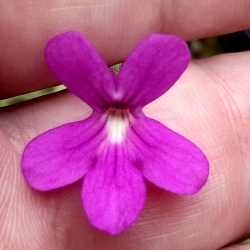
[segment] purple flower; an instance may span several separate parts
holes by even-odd
[[[123,64],[116,78],[87,40],[78,33],[69,31],[54,37],[48,42],[45,52],[46,61],[51,70],[60,82],[67,86],[69,90],[92,108],[93,112],[90,117],[81,121],[69,123],[50,130],[33,139],[25,148],[22,159],[22,166],[23,174],[29,185],[37,190],[45,191],[59,188],[72,183],[84,177],[81,194],[83,206],[90,222],[93,226],[110,234],[117,234],[121,232],[134,222],[142,209],[145,199],[146,191],[144,177],[161,188],[177,194],[193,194],[199,191],[206,181],[208,176],[208,161],[200,149],[187,139],[165,127],[160,123],[145,116],[142,111],[143,107],[163,94],[173,85],[186,68],[190,59],[190,54],[185,42],[171,35],[152,34],[144,39],[137,45]]]

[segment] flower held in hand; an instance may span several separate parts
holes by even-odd
[[[93,110],[92,115],[85,120],[66,124],[48,131],[33,139],[25,148],[22,159],[22,166],[23,174],[30,186],[37,190],[45,191],[59,188],[72,183],[84,177],[81,196],[83,205],[90,223],[97,228],[111,234],[117,234],[125,229],[135,221],[143,206],[145,200],[146,190],[144,182],[144,177],[159,187],[177,194],[192,194],[198,192],[205,183],[208,175],[208,163],[206,158],[199,148],[183,137],[167,128],[160,123],[145,116],[142,111],[143,107],[163,94],[173,85],[186,68],[190,59],[190,54],[185,42],[176,37],[169,35],[152,34],[141,41],[134,49],[124,63],[116,78],[87,40],[78,33],[69,31],[54,37],[48,42],[45,52],[45,59],[51,70],[60,82],[64,84],[70,91],[90,106]]]

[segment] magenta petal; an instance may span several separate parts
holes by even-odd
[[[198,192],[206,182],[207,180],[209,168],[208,162],[205,156],[199,148],[191,142],[182,136],[172,131],[158,122],[148,118],[143,117],[140,118],[132,125],[131,130],[128,135],[131,142],[131,148],[134,152],[137,159],[137,165],[147,179],[159,187],[178,194],[192,194]]]
[[[53,73],[59,81],[63,84],[73,93],[89,105],[95,110],[104,110],[106,103],[110,101],[112,95],[115,90],[114,83],[114,78],[110,70],[103,60],[100,57],[90,43],[80,34],[76,32],[70,31],[58,35],[49,40],[45,50],[45,58],[48,65]]]
[[[117,91],[120,95],[124,103],[129,103],[130,107],[142,108],[144,106],[157,98],[167,91],[176,81],[181,75],[188,65],[190,58],[190,52],[185,42],[174,36],[170,35],[152,34],[144,39],[135,47],[122,66],[117,77]]]
[[[84,179],[82,194],[83,203],[88,219],[93,226],[110,234],[118,234],[135,221],[144,204],[145,198],[145,185],[142,175],[135,167],[132,160],[127,153],[127,149],[120,145],[112,144],[114,145],[107,145],[99,156],[95,166],[89,171]]]
[[[45,191],[61,187],[72,183],[83,177],[92,165],[97,154],[97,150],[101,142],[106,136],[104,129],[104,123],[101,123],[98,115],[94,114],[87,119],[83,121],[69,123],[50,130],[33,139],[26,147],[23,153],[22,160],[22,168],[23,174],[27,182],[35,189]]]

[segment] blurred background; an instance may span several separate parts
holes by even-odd
[[[197,58],[197,59],[211,56],[223,53],[228,53],[239,52],[243,51],[250,50],[250,30],[246,30],[244,31],[238,32],[220,36],[197,40],[189,42],[188,44],[193,56],[193,58]]]
[[[243,51],[250,50],[250,30],[242,31],[225,35],[197,40],[191,41],[187,43],[194,59],[198,59],[212,56],[224,53],[228,53],[239,52]],[[6,106],[14,104],[21,102],[41,96],[49,94],[63,90],[65,87],[61,85],[56,87],[55,87],[35,92],[3,100],[0,100],[0,108]],[[112,68],[116,68],[119,66],[115,66]]]

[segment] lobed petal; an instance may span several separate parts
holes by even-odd
[[[131,143],[131,149],[135,156],[137,162],[137,166],[142,172],[145,178],[159,187],[178,194],[192,194],[198,192],[207,181],[209,169],[209,165],[206,157],[198,147],[182,136],[172,131],[155,120],[142,116],[144,117],[139,118],[136,123],[132,124],[131,129],[128,135]]]
[[[76,32],[70,31],[58,35],[49,40],[45,50],[45,59],[49,67],[58,80],[68,88],[73,93],[89,105],[95,110],[104,110],[107,102],[109,102],[115,90],[114,83],[114,78],[109,68],[108,67],[89,42],[80,34]]]
[[[99,145],[106,137],[107,132],[104,132],[105,121],[101,122],[99,115],[94,114],[83,121],[69,123],[50,130],[33,139],[26,147],[23,152],[21,165],[24,177],[30,186],[37,190],[45,191],[58,188],[72,183],[83,177],[93,164]]]
[[[128,154],[127,150],[124,146],[111,144],[110,146],[108,143],[99,156],[95,166],[89,171],[84,180],[82,191],[82,198],[84,207],[88,218],[91,224],[97,228],[113,235],[121,232],[134,222],[142,208],[145,200],[145,185],[142,175],[135,167],[132,160]]]
[[[145,38],[136,46],[123,64],[116,79],[117,83],[116,87],[117,91],[123,102],[128,104],[130,108],[136,107],[140,109],[147,104],[151,102],[163,94],[174,84],[184,71],[186,69],[190,59],[190,52],[185,42],[178,38],[172,35],[152,34]]]

